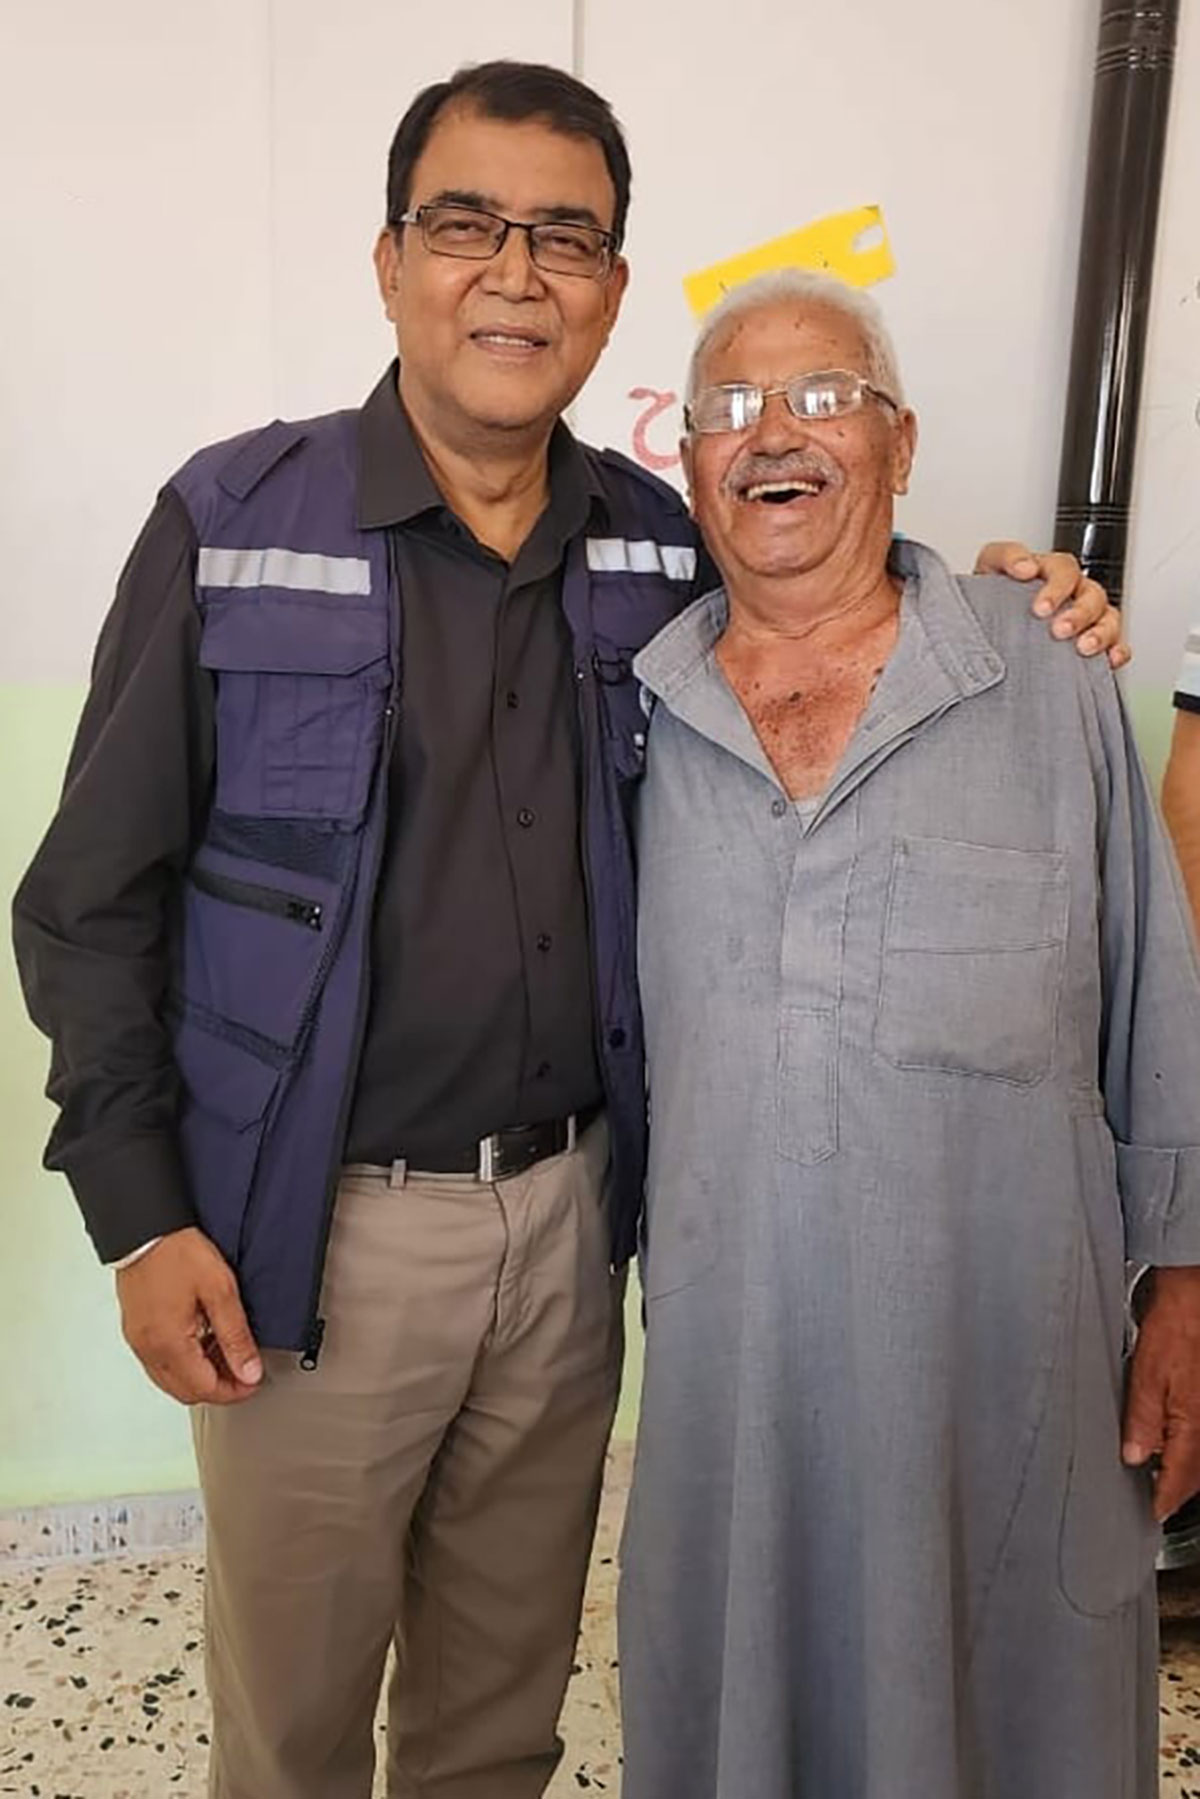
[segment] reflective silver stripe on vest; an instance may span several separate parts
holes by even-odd
[[[198,582],[202,587],[247,588],[270,587],[351,596],[365,596],[371,593],[370,568],[367,559],[298,552],[285,548],[233,549],[201,546],[198,557]]]
[[[588,538],[586,547],[589,571],[619,573],[624,572],[664,574],[671,580],[692,581],[696,570],[696,552],[692,547],[660,543],[654,540],[628,540],[617,538]]]

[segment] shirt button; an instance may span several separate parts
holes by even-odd
[[[519,697],[516,692],[509,690],[505,696],[505,703],[507,708],[511,710],[517,709],[519,705]]]
[[[548,1077],[552,1071],[550,1062],[543,1061],[539,1063],[535,1070],[535,1078],[540,1080]]]
[[[535,814],[531,808],[523,807],[517,812],[517,820],[520,826],[524,828],[529,828],[535,823]]]
[[[627,1039],[626,1031],[621,1026],[611,1030],[608,1035],[608,1042],[611,1048],[618,1049],[624,1047]]]
[[[782,797],[777,797],[772,803],[771,811],[774,817],[779,818],[784,817],[788,810],[788,802]]]
[[[539,934],[536,940],[536,947],[539,951],[544,953],[549,951],[552,946],[552,936],[548,933],[543,932]]]

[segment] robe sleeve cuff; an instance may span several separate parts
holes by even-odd
[[[1200,1266],[1200,1145],[1168,1149],[1116,1143],[1118,1181],[1125,1224],[1126,1254],[1129,1261],[1160,1266]]]

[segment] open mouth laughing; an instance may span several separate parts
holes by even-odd
[[[821,498],[828,490],[840,485],[840,472],[833,463],[809,453],[803,455],[772,459],[757,455],[742,460],[731,469],[724,482],[725,489],[740,503],[781,509],[803,506]]]
[[[809,479],[803,480],[763,482],[754,483],[738,494],[740,499],[750,502],[760,501],[775,506],[785,506],[797,500],[816,498],[823,492],[827,484],[823,480]]]

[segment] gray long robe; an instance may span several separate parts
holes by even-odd
[[[1147,1799],[1156,1791],[1155,1550],[1148,1480],[1119,1462],[1125,1262],[1200,1263],[1200,982],[1181,891],[1108,669],[1047,645],[1021,591],[997,578],[956,581],[930,550],[901,548],[906,584],[897,647],[811,823],[788,801],[711,654],[727,615],[721,593],[693,606],[640,655],[636,672],[655,698],[640,827],[640,949],[652,1125],[646,1289],[646,1374],[620,1598],[626,1799]]]

